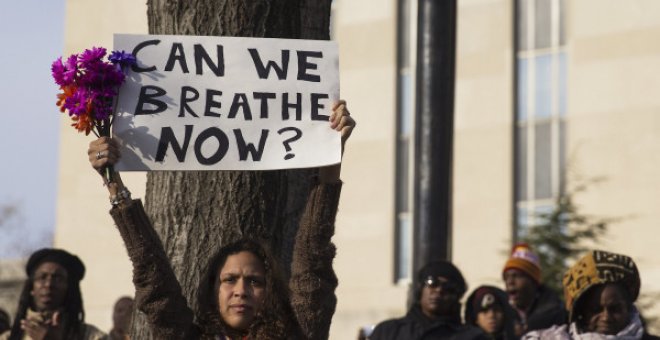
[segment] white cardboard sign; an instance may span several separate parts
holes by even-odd
[[[121,146],[121,161],[114,166],[118,170],[262,170],[324,166],[339,163],[341,158],[340,134],[330,128],[328,120],[333,103],[339,99],[338,54],[336,43],[328,41],[197,36],[138,35],[115,34],[114,49],[133,53],[139,62],[128,71],[126,81],[120,90],[113,126],[113,134]]]

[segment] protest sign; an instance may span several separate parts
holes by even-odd
[[[117,34],[114,38],[114,49],[134,53],[138,63],[127,73],[126,83],[120,89],[112,131],[121,146],[121,160],[116,166],[117,170],[261,170],[324,166],[341,162],[340,133],[331,129],[328,121],[333,105],[339,98],[338,56],[336,43],[328,41],[196,36],[136,35]]]

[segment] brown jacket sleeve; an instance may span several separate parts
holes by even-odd
[[[341,188],[341,183],[334,184],[318,184],[312,190],[308,199],[304,214],[301,218],[299,229],[297,234],[293,252],[292,272],[290,281],[291,297],[292,306],[301,330],[307,339],[322,340],[328,338],[331,320],[335,310],[337,300],[334,292],[337,285],[337,279],[332,266],[336,251],[335,246],[330,242],[334,232],[334,225]]]
[[[193,320],[193,314],[188,305],[166,255],[163,246],[159,237],[153,228],[140,200],[134,200],[121,208],[115,207],[110,212],[118,228],[126,247],[133,266],[133,281],[136,291],[135,301],[139,310],[145,313],[155,339],[192,339],[197,338]]]

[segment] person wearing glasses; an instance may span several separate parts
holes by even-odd
[[[28,260],[26,267],[27,278],[20,296],[15,320],[11,330],[0,335],[0,340],[21,340],[25,339],[34,340],[50,339],[59,340],[96,340],[105,339],[106,335],[95,327],[84,322],[84,309],[79,284],[85,274],[85,267],[78,257],[60,249],[44,248],[33,253]]]
[[[377,325],[369,339],[374,340],[403,340],[462,339],[466,340],[475,339],[489,339],[479,328],[462,324],[460,315],[461,307],[460,299],[467,290],[467,285],[460,271],[452,263],[445,261],[435,261],[427,264],[417,272],[418,284],[415,288],[415,300],[405,317],[384,321]]]

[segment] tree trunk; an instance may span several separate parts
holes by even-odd
[[[147,212],[163,242],[167,254],[191,308],[197,310],[197,289],[209,258],[222,246],[241,237],[249,237],[263,240],[271,249],[274,255],[283,261],[283,267],[289,275],[293,244],[298,222],[308,194],[313,170],[247,172],[229,171],[185,172],[152,172],[148,173],[145,203]],[[148,0],[149,34],[202,35],[320,39],[329,39],[330,0]],[[151,339],[145,317],[139,312],[134,314],[132,339]]]

